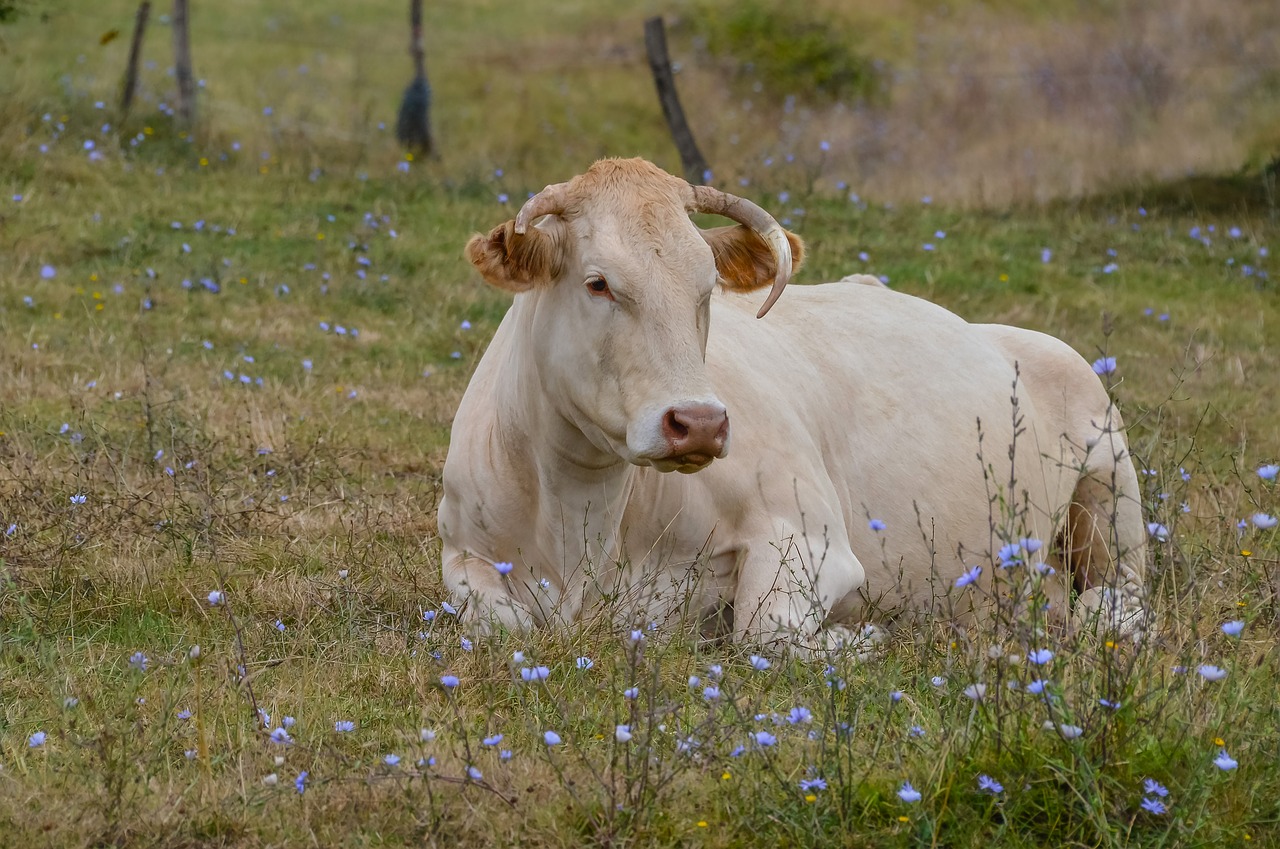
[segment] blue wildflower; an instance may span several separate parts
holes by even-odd
[[[544,666],[538,666],[534,667],[522,667],[520,671],[521,677],[524,682],[544,681],[549,677],[550,671],[548,667]]]
[[[898,797],[904,802],[909,803],[914,803],[919,802],[922,798],[922,794],[913,787],[909,781],[904,781],[897,793]]]
[[[955,580],[955,588],[962,588],[972,583],[977,580],[981,573],[982,569],[981,565],[975,565],[963,573]]]
[[[1141,807],[1148,812],[1156,815],[1160,815],[1166,813],[1166,806],[1160,800],[1153,798],[1147,797],[1142,800]]]
[[[1004,788],[1000,783],[986,774],[981,774],[977,780],[978,786],[980,790],[990,792],[993,794],[998,794],[1002,792]]]
[[[806,724],[812,722],[812,714],[808,708],[802,706],[792,707],[785,720],[790,724]]]
[[[1227,676],[1227,671],[1217,666],[1210,664],[1205,664],[1198,667],[1197,672],[1208,681],[1216,682],[1221,680]]]
[[[309,772],[304,770],[299,773],[295,780],[294,785],[297,793],[300,795],[304,793],[306,789],[307,781],[309,776]]]

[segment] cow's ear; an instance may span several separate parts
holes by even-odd
[[[747,292],[772,284],[775,278],[776,264],[771,251],[765,241],[754,230],[742,225],[735,225],[700,231],[711,248],[720,278],[725,287],[733,291]],[[804,246],[802,240],[793,233],[786,231],[792,255],[792,275],[796,273],[802,265],[804,257]]]
[[[556,279],[561,271],[563,258],[562,243],[562,227],[554,225],[544,228],[531,227],[523,235],[514,233],[514,221],[508,221],[493,229],[488,235],[476,234],[469,240],[465,250],[466,257],[488,283],[504,290],[515,292],[523,292]]]

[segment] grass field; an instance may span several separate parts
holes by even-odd
[[[1280,846],[1280,545],[1268,519],[1279,514],[1280,408],[1276,187],[1250,169],[1228,179],[1106,183],[1116,172],[1062,139],[1078,180],[1030,182],[983,168],[1004,149],[953,153],[954,175],[909,167],[915,151],[901,168],[833,143],[819,155],[835,106],[800,102],[811,118],[739,155],[709,108],[693,109],[726,188],[754,196],[805,238],[811,254],[799,284],[867,270],[975,321],[1003,321],[1057,334],[1089,358],[1116,357],[1112,384],[1142,470],[1153,533],[1149,586],[1158,626],[1140,647],[1083,636],[1052,642],[1053,660],[1032,665],[1025,636],[936,625],[899,633],[872,663],[753,660],[751,647],[699,644],[678,624],[643,630],[641,642],[599,620],[567,631],[469,641],[448,610],[440,580],[435,511],[452,412],[510,297],[483,286],[460,256],[467,235],[507,219],[528,192],[583,170],[597,154],[640,154],[677,169],[631,34],[649,7],[543,3],[515,14],[486,1],[432,11],[442,159],[407,163],[385,131],[408,73],[398,3],[371,4],[366,16],[323,1],[268,14],[241,0],[214,14],[197,2],[195,48],[205,121],[186,137],[163,114],[168,30],[156,26],[143,104],[123,123],[111,108],[126,38],[98,46],[102,32],[129,26],[129,2],[74,15],[61,5],[0,29],[0,668],[0,846],[790,845],[795,846]],[[1083,3],[1057,21],[1031,4],[960,4],[942,22],[907,2],[871,4],[865,21],[834,2],[817,5],[842,25],[866,24],[868,54],[909,68],[914,37],[932,26],[929,58],[978,49],[963,37],[979,22],[1046,48],[1068,41],[1055,26],[1115,34],[1151,8],[1133,3],[1129,19]],[[1274,78],[1261,71],[1248,84],[1212,77],[1239,98],[1240,122],[1200,137],[1167,121],[1222,119],[1228,106],[1173,109],[1130,132],[1157,175],[1253,162],[1274,119]],[[672,33],[688,105],[722,88],[753,85],[699,54],[693,5]],[[1198,49],[1221,51],[1252,29],[1246,56],[1263,69],[1276,21],[1250,4],[1222,4]],[[770,127],[789,115],[783,95],[759,110]],[[903,88],[901,123],[930,112]]]

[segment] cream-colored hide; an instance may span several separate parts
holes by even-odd
[[[522,628],[583,618],[605,605],[626,624],[686,615],[728,624],[734,638],[820,650],[856,637],[857,626],[920,611],[962,616],[983,608],[997,550],[1012,540],[1039,538],[1046,546],[1019,569],[1045,557],[1057,570],[1047,581],[1053,616],[1066,617],[1071,579],[1080,593],[1076,613],[1103,609],[1132,628],[1140,619],[1145,543],[1137,481],[1118,415],[1090,366],[1066,345],[1045,335],[1009,327],[970,324],[937,305],[879,286],[846,282],[789,288],[765,319],[755,317],[762,295],[746,293],[786,277],[778,263],[798,266],[803,247],[790,233],[783,248],[760,225],[700,231],[688,217],[700,207],[686,183],[641,160],[607,160],[531,202],[542,223],[510,222],[468,244],[468,256],[489,282],[518,293],[470,382],[454,422],[439,513],[444,582],[476,627]],[[975,564],[984,566],[977,583],[957,591],[954,580]],[[504,576],[493,564],[514,564]]]

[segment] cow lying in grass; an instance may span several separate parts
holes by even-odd
[[[608,160],[531,198],[516,218],[470,240],[465,254],[487,282],[516,296],[469,384],[453,425],[439,516],[445,583],[477,626],[517,629],[579,619],[607,603],[621,620],[646,621],[687,614],[727,628],[734,638],[817,651],[856,641],[872,626],[907,613],[983,614],[980,599],[1022,594],[1024,612],[1065,623],[1073,589],[1076,620],[1103,610],[1105,623],[1133,630],[1140,620],[1145,541],[1138,485],[1118,414],[1090,364],[1055,338],[1011,327],[970,324],[939,306],[880,286],[847,282],[782,289],[802,260],[803,245],[755,204],[707,187],[694,187],[642,160]],[[696,212],[721,214],[741,224],[702,231],[688,217]],[[747,293],[773,284],[758,316]]]

